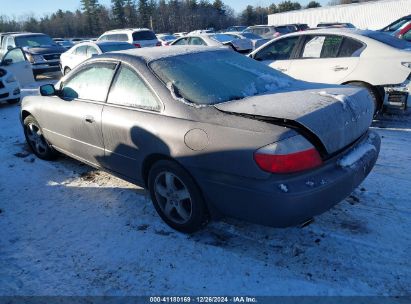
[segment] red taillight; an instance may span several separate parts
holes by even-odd
[[[157,46],[162,46],[162,43],[161,42],[157,42],[156,45]]]
[[[320,166],[323,162],[318,152],[313,145],[300,135],[272,144],[257,150],[254,154],[254,158],[257,164],[262,170],[273,173],[292,173],[314,168]]]
[[[141,48],[141,45],[139,44],[135,44],[133,45],[137,48]]]

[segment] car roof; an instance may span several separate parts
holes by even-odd
[[[43,33],[39,33],[23,32],[25,33],[10,34],[10,36],[17,37],[31,36],[35,36],[39,35],[48,36],[48,35]]]
[[[147,31],[152,31],[151,29],[145,28],[128,28],[124,29],[116,29],[108,31],[107,31],[102,35],[110,33],[123,32],[130,32]]]
[[[173,57],[181,55],[199,53],[218,51],[231,51],[226,48],[219,47],[201,46],[197,46],[177,45],[170,47],[144,48],[139,48],[114,52],[110,53],[111,55],[120,54],[133,57],[137,57],[147,62],[160,59],[162,58]]]

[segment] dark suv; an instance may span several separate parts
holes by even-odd
[[[40,33],[20,33],[16,34],[11,34],[3,38],[3,42],[1,48],[1,53],[4,54],[9,50],[17,47],[21,47],[32,66],[34,76],[45,73],[59,71],[60,55],[67,50],[56,43],[47,35]]]

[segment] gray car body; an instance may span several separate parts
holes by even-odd
[[[354,188],[359,185],[371,170],[378,156],[380,142],[378,136],[369,136],[368,126],[372,117],[363,111],[365,123],[359,136],[355,135],[355,139],[344,138],[351,143],[334,153],[329,153],[324,165],[316,169],[297,174],[272,174],[261,170],[254,161],[253,154],[258,148],[299,134],[291,120],[308,119],[315,120],[326,113],[320,109],[317,116],[316,111],[307,107],[300,113],[289,113],[286,120],[286,112],[279,108],[267,119],[259,119],[261,112],[253,112],[253,107],[239,101],[200,107],[193,106],[174,99],[168,88],[152,73],[147,63],[168,51],[158,48],[148,51],[143,49],[106,54],[90,59],[75,69],[68,77],[80,69],[95,62],[120,62],[134,68],[156,95],[162,106],[160,111],[151,111],[97,102],[78,100],[66,101],[57,96],[30,96],[23,99],[21,116],[22,120],[30,114],[38,121],[48,142],[61,152],[97,168],[103,169],[143,187],[147,187],[147,177],[151,164],[162,159],[173,159],[191,174],[198,185],[213,216],[225,215],[271,226],[285,226],[297,224],[328,209],[349,195]],[[338,166],[338,160],[365,141],[373,145],[375,150],[361,158],[361,165],[345,168]],[[192,52],[193,48],[175,47],[171,56]],[[230,52],[226,50],[200,47],[195,52]],[[334,88],[355,94],[364,94],[365,91],[354,88]],[[290,120],[290,126],[270,120],[275,116],[283,121]],[[306,84],[306,95],[313,89],[319,89],[318,85]],[[372,107],[371,102],[365,98],[365,103]],[[85,122],[92,116],[93,123]],[[287,187],[291,191],[284,191],[283,184]],[[338,104],[331,101],[334,108]],[[253,101],[259,101],[257,95]],[[323,99],[319,104],[326,104]],[[300,92],[299,98],[305,94]]]

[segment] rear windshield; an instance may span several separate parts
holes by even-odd
[[[215,34],[217,35],[212,35],[211,38],[219,42],[223,42],[222,43],[231,41],[236,38],[232,37],[234,36],[223,34]]]
[[[119,44],[115,44],[99,45],[99,46],[103,53],[117,51],[126,50],[135,48],[134,46],[128,43],[123,43]]]
[[[148,40],[157,40],[157,38],[153,31],[139,31],[138,32],[134,32],[132,36],[133,36],[133,41]]]
[[[411,51],[411,43],[405,40],[399,39],[395,37],[388,34],[379,32],[368,31],[364,33],[363,34],[363,35],[369,38],[373,39],[390,46],[399,49],[405,50],[406,49],[410,49]]]
[[[26,47],[24,46],[32,47],[47,46],[56,45],[56,44],[49,36],[45,35],[32,35],[30,36],[18,36],[15,38],[15,42],[17,47]]]
[[[259,62],[234,52],[228,51],[210,51],[206,52],[193,53],[164,58],[153,61],[149,64],[152,70],[169,88],[176,97],[181,97],[190,102],[197,104],[210,105],[228,101],[242,99],[247,97],[270,92],[275,92],[281,89],[289,87],[296,81],[292,78],[287,76]]]
[[[280,27],[276,27],[275,30],[280,33],[283,34],[285,34],[290,32],[290,29],[288,27],[284,26],[278,26]]]

